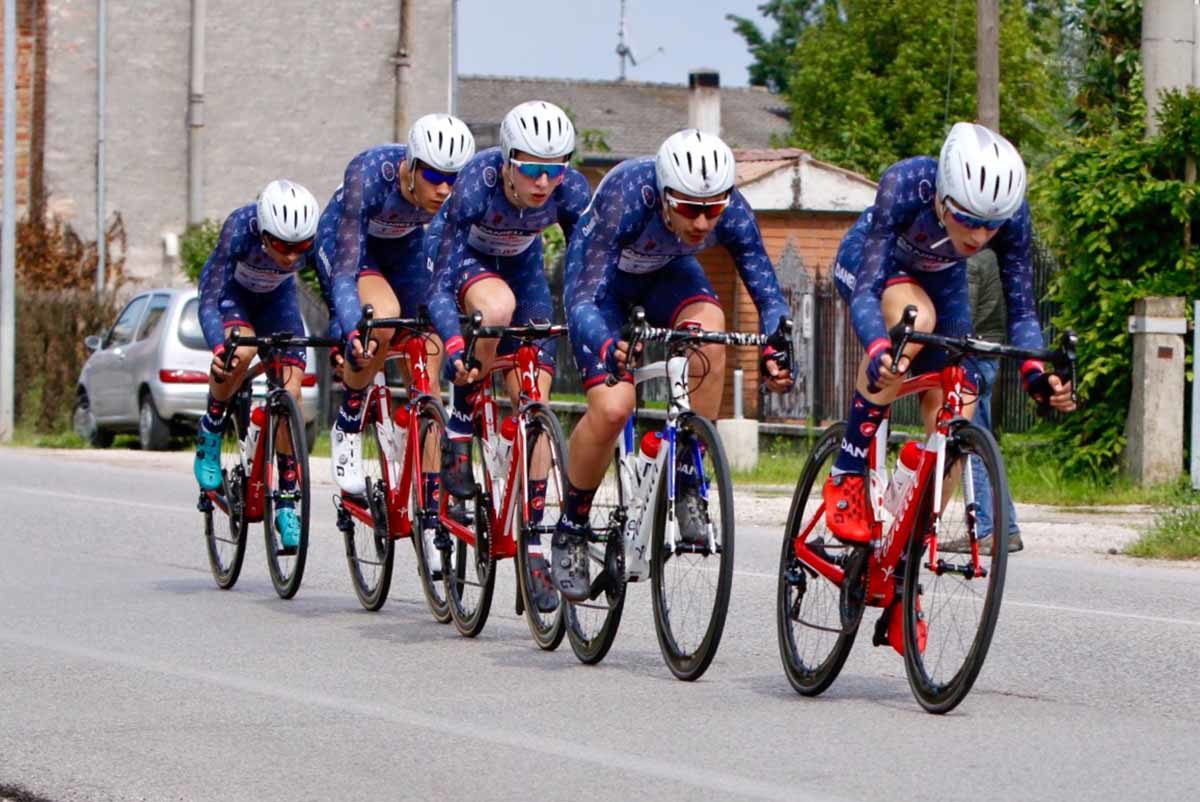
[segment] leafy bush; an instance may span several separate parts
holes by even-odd
[[[187,228],[180,240],[180,249],[181,267],[185,275],[194,283],[198,283],[203,267],[209,256],[218,244],[222,223],[216,220],[207,219],[201,223],[192,225]]]
[[[1064,417],[1054,432],[1065,449],[1068,471],[1098,476],[1115,474],[1125,442],[1124,427],[1131,392],[1130,339],[1125,327],[1135,299],[1151,296],[1200,297],[1200,263],[1192,234],[1193,221],[1200,219],[1200,198],[1196,184],[1185,181],[1187,159],[1200,155],[1200,93],[1194,90],[1166,95],[1159,114],[1160,134],[1145,140],[1135,132],[1082,138],[1074,142],[1041,174],[1047,177],[1034,187],[1036,204],[1048,227],[1049,238],[1059,255],[1061,268],[1052,283],[1051,294],[1061,310],[1055,324],[1075,329],[1079,335],[1079,390],[1084,403],[1078,412]]]
[[[79,372],[88,355],[82,339],[110,325],[117,310],[117,297],[124,284],[125,234],[122,219],[118,213],[106,233],[106,290],[100,294],[95,291],[97,243],[83,241],[70,226],[58,219],[21,221],[17,226],[16,373],[19,379],[14,388],[17,420],[22,428],[42,433],[59,432],[69,426]]]

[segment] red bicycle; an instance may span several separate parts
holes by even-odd
[[[389,356],[406,360],[410,377],[407,404],[393,407],[391,392],[379,373],[367,394],[361,432],[366,485],[362,497],[342,493],[334,498],[337,514],[337,526],[345,538],[347,562],[356,594],[364,609],[378,611],[387,599],[394,567],[396,539],[412,537],[420,579],[429,607],[440,624],[450,620],[446,599],[438,590],[443,557],[435,545],[438,527],[436,503],[426,503],[423,476],[439,472],[446,417],[441,401],[433,394],[427,366],[432,344],[429,318],[374,318],[372,306],[366,305],[357,327],[365,340],[371,329],[389,328],[404,334]]]
[[[206,545],[213,578],[220,589],[230,589],[237,583],[244,560],[249,524],[263,522],[268,567],[273,585],[280,598],[291,599],[300,587],[307,556],[310,510],[310,490],[305,423],[297,404],[284,386],[284,355],[289,347],[328,347],[338,345],[335,339],[295,336],[289,331],[266,336],[245,336],[234,326],[226,337],[224,365],[228,372],[238,346],[258,347],[261,361],[246,372],[239,388],[229,402],[221,444],[221,488],[200,493],[198,508],[203,514]],[[274,509],[281,504],[292,504],[300,524],[299,543],[285,548],[274,524]],[[294,486],[281,486],[275,463],[276,454],[291,452],[298,468]],[[252,380],[265,372],[269,389],[264,403],[253,407]],[[227,528],[214,522],[214,510],[226,514]]]
[[[871,543],[866,546],[846,546],[827,533],[821,491],[839,449],[845,426],[840,422],[827,429],[810,454],[794,493],[780,560],[777,599],[778,640],[785,673],[798,693],[815,697],[829,687],[842,668],[854,642],[865,607],[880,607],[883,612],[874,629],[873,645],[889,644],[903,656],[910,686],[919,703],[930,713],[948,713],[965,698],[984,663],[998,617],[1005,580],[1008,533],[1007,481],[1001,455],[992,434],[962,417],[969,390],[962,362],[970,356],[1044,360],[1059,367],[1074,387],[1076,336],[1068,331],[1059,350],[1022,349],[964,337],[947,337],[915,331],[916,307],[907,307],[902,322],[892,329],[893,353],[901,353],[908,341],[946,350],[948,363],[941,370],[906,379],[899,397],[940,388],[945,401],[922,448],[910,442],[890,481],[887,461],[888,419],[881,421],[869,449],[868,505],[873,514]],[[991,492],[993,532],[977,531],[974,487],[980,470]]]
[[[475,425],[471,467],[476,494],[463,505],[452,505],[451,494],[443,488],[440,512],[442,524],[453,540],[446,567],[445,586],[455,626],[462,635],[473,638],[483,630],[491,607],[498,560],[515,557],[518,582],[517,615],[524,614],[536,643],[548,651],[558,647],[564,635],[563,605],[557,597],[553,610],[539,610],[535,597],[549,577],[535,576],[529,560],[548,548],[566,488],[566,447],[561,425],[541,396],[539,388],[541,342],[565,334],[567,326],[547,323],[483,327],[481,314],[467,318],[465,363],[477,365],[472,356],[478,338],[508,338],[518,343],[514,354],[496,358],[474,404],[472,417]],[[514,416],[501,416],[492,383],[514,371],[519,383],[519,404]],[[545,491],[531,489],[531,481],[545,481]]]

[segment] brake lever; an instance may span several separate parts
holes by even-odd
[[[237,325],[231,328],[224,344],[225,349],[222,358],[222,368],[227,375],[231,369],[233,360],[236,355],[236,344],[240,334],[240,329]],[[223,384],[224,380],[213,376],[214,381],[218,384]]]
[[[619,340],[623,340],[629,345],[625,365],[625,370],[632,373],[636,366],[636,358],[637,346],[640,341],[642,332],[645,326],[645,311],[643,307],[637,306],[631,310],[629,321],[621,329],[618,335]],[[609,387],[615,386],[620,380],[616,374],[610,372],[605,380],[605,385]],[[614,342],[613,347],[617,347]]]
[[[467,338],[466,346],[463,359],[465,370],[469,373],[474,369],[483,367],[481,362],[475,358],[474,353],[475,347],[478,340],[478,331],[482,326],[483,316],[481,311],[477,310],[471,314],[468,324],[470,332]]]

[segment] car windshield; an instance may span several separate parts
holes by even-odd
[[[198,317],[198,299],[194,298],[186,302],[181,315],[179,326],[179,339],[187,347],[192,349],[206,351],[208,347],[202,332]]]

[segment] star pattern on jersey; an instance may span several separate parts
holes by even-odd
[[[648,187],[658,197],[653,156],[624,161],[605,175],[581,221],[580,234],[569,243],[566,265],[566,304],[571,337],[596,354],[605,340],[616,335],[598,305],[621,268],[622,259],[639,255],[661,261],[660,269],[676,257],[692,255],[715,245],[723,245],[729,252],[759,312],[763,332],[773,331],[781,316],[791,314],[780,289],[775,271],[766,253],[753,211],[740,193],[733,190],[731,202],[703,243],[688,246],[666,227],[661,211],[661,200],[648,207],[642,198]]]

